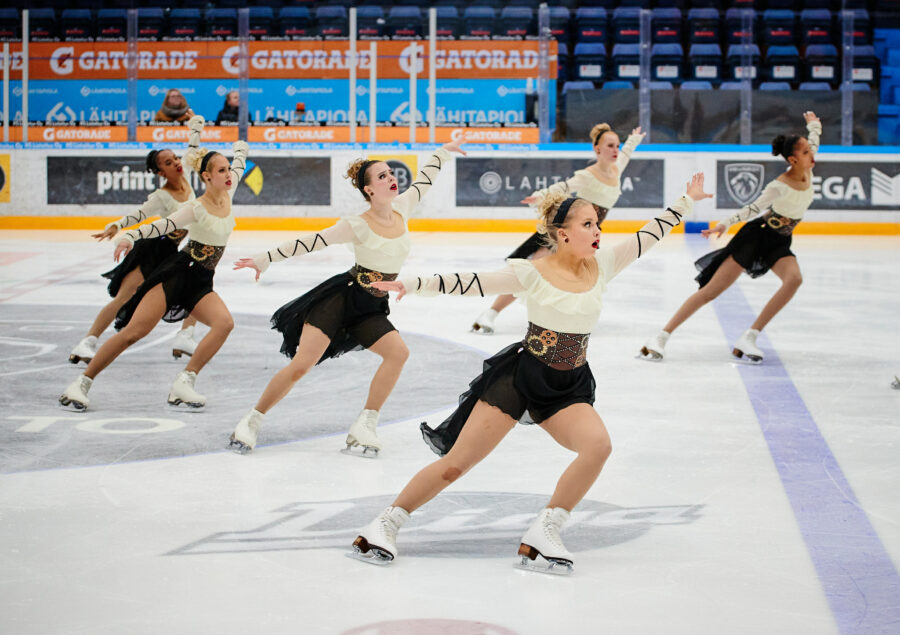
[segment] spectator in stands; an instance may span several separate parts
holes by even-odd
[[[238,91],[229,91],[226,95],[223,107],[219,112],[215,121],[215,125],[220,125],[224,122],[234,123],[238,123],[238,114],[240,102],[240,96]]]
[[[194,112],[190,108],[184,95],[178,89],[169,89],[159,111],[155,114],[154,121],[167,122],[184,122],[194,116]]]

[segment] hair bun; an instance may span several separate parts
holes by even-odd
[[[777,135],[772,141],[772,155],[777,156],[784,154],[784,146],[787,139],[785,135]]]

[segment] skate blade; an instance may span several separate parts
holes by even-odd
[[[184,401],[180,399],[174,399],[169,398],[167,401],[168,404],[172,409],[181,410],[180,406],[185,406],[190,409],[198,410],[203,408],[205,406],[205,402],[203,403],[193,403]]]
[[[764,358],[756,355],[743,354],[743,352],[736,348],[732,350],[732,355],[735,361],[746,364],[755,365],[761,364]]]
[[[661,362],[665,358],[656,351],[652,351],[645,347],[641,347],[639,354],[636,357],[636,359],[640,359],[645,361],[654,362]]]
[[[245,455],[250,453],[254,448],[246,444],[241,441],[235,439],[233,435],[230,439],[228,449],[236,453],[241,455]]]
[[[893,389],[900,389],[900,378],[899,378],[895,376],[893,381],[891,385]]]
[[[89,364],[92,358],[87,358],[75,355],[69,355],[69,362],[76,365],[83,360],[86,364]]]
[[[490,335],[494,333],[494,328],[478,324],[479,323],[474,323],[471,329],[471,332],[486,335]]]
[[[193,353],[183,350],[177,349],[173,349],[172,352],[173,358],[178,359],[179,359],[184,355],[191,357]]]
[[[348,443],[345,448],[340,450],[341,453],[351,456],[362,458],[374,459],[378,458],[379,449],[369,446],[365,446],[354,443],[355,444]]]
[[[389,564],[393,561],[393,556],[380,548],[369,545],[365,538],[359,535],[352,545],[353,551],[345,553],[346,557],[378,566],[385,566]]]
[[[533,561],[526,556],[521,556],[514,566],[519,569],[527,571],[545,574],[565,576],[572,574],[574,570],[573,564],[560,560],[546,560],[542,559]]]
[[[78,412],[84,412],[87,410],[87,406],[79,402],[76,402],[65,397],[61,397],[58,399],[61,409],[71,412],[73,411]]]

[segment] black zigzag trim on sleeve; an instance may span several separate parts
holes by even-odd
[[[445,294],[452,294],[459,288],[459,295],[466,295],[472,287],[473,285],[477,285],[479,295],[483,297],[484,293],[477,274],[473,273],[473,279],[465,286],[459,274],[452,274],[456,281],[452,288],[448,292],[446,288],[446,284],[442,275],[436,274],[439,280],[439,292]]]
[[[643,253],[641,234],[646,234],[654,238],[658,242],[666,235],[667,231],[666,226],[670,229],[681,224],[682,215],[670,208],[666,209],[676,217],[676,223],[672,223],[662,218],[656,217],[655,219],[660,234],[658,237],[654,232],[643,230],[644,229],[636,231],[636,236],[638,244],[638,258],[640,258]]]
[[[307,246],[306,243],[299,239],[295,239],[292,252],[289,255],[282,251],[280,247],[275,250],[285,259],[295,256],[298,252],[298,248],[301,247],[305,250],[305,253],[309,253],[317,248],[319,241],[321,241],[323,247],[327,247],[328,245],[324,238],[317,232],[311,246]],[[270,262],[274,262],[272,260],[271,252],[267,252]]]
[[[410,187],[415,189],[418,195],[418,200],[421,201],[423,195],[418,186],[422,183],[426,183],[432,187],[434,183],[432,179],[425,171],[428,168],[437,168],[438,174],[442,168],[442,160],[436,155],[432,155],[432,159],[437,160],[437,165],[435,165],[430,161],[422,168],[421,172],[424,178],[423,180],[419,180],[413,183]]]

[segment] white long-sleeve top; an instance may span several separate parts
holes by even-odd
[[[161,236],[179,229],[188,229],[192,240],[206,245],[217,246],[225,246],[235,226],[234,210],[232,205],[227,216],[221,217],[210,214],[199,199],[194,199],[183,204],[173,213],[167,217],[140,226],[124,233],[121,238],[132,243],[136,240]],[[246,143],[238,141],[233,146],[234,155],[230,168],[233,176],[228,196],[232,199],[245,170],[248,147]]]
[[[599,317],[602,306],[602,297],[608,282],[626,267],[654,246],[677,225],[681,224],[682,217],[691,213],[694,201],[685,194],[660,215],[649,222],[632,236],[609,247],[602,245],[595,253],[598,270],[597,280],[590,290],[578,293],[562,290],[544,279],[531,260],[521,259],[508,259],[506,267],[498,271],[479,273],[436,274],[431,277],[405,277],[401,279],[408,292],[429,296],[441,294],[460,295],[494,295],[511,293],[525,301],[529,322],[557,332],[584,334],[591,332]]]
[[[811,181],[808,188],[804,190],[798,190],[779,180],[775,179],[768,183],[759,197],[728,218],[720,222],[727,227],[765,213],[771,209],[781,216],[797,220],[801,219],[813,201],[814,192]],[[811,121],[807,125],[809,143],[812,152],[816,153],[818,149],[822,127],[820,121]]]
[[[161,187],[149,194],[146,200],[136,212],[126,215],[119,219],[108,224],[105,229],[115,226],[118,230],[144,222],[148,218],[156,216],[167,218],[181,206],[196,198],[189,177],[194,154],[198,152],[201,134],[201,130],[191,130],[189,136],[188,147],[182,158],[183,171],[181,178],[189,193],[187,201],[179,201],[174,198],[169,191]]]
[[[586,169],[577,170],[569,179],[555,183],[543,189],[535,191],[531,195],[540,199],[551,193],[561,193],[567,195],[575,195],[603,208],[612,209],[621,195],[621,176],[630,160],[633,152],[642,140],[642,135],[632,134],[627,139],[619,153],[616,163],[618,170],[618,178],[615,186],[609,185],[600,181],[590,170]]]
[[[409,253],[411,246],[408,227],[404,227],[404,233],[396,238],[387,238],[376,233],[360,215],[344,217],[332,226],[317,232],[307,232],[294,239],[280,244],[274,249],[252,256],[259,270],[264,272],[270,263],[320,250],[332,244],[351,243],[354,251],[356,265],[384,273],[398,273]],[[420,170],[415,181],[404,193],[396,197],[392,204],[393,209],[400,214],[405,225],[433,184],[444,164],[452,159],[449,152],[442,148],[437,150]]]

